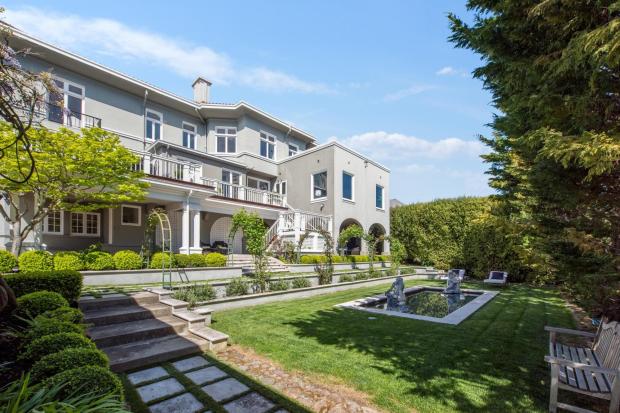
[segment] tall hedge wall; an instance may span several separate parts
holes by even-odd
[[[457,268],[465,268],[471,277],[485,278],[490,270],[504,270],[509,272],[511,281],[523,281],[527,275],[527,269],[520,259],[518,252],[521,241],[518,234],[512,233],[508,224],[491,215],[493,201],[486,197],[464,197],[451,199],[444,199],[392,208],[391,234],[399,239],[406,248],[408,260],[423,265],[432,265],[440,269]]]

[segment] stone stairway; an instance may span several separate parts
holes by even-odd
[[[99,298],[82,298],[79,302],[80,309],[84,312],[84,322],[90,326],[87,330],[87,334],[110,359],[110,366],[113,371],[120,372],[186,355],[202,352],[206,350],[217,351],[226,347],[228,336],[208,327],[211,320],[210,310],[199,314],[187,309],[187,303],[170,298],[171,291],[153,288],[153,292],[142,292],[129,295],[119,294],[112,294]]]
[[[234,266],[241,267],[243,273],[252,273],[255,267],[253,260],[252,255],[246,254],[234,254],[229,257],[229,265]],[[272,272],[288,272],[288,267],[283,262],[274,257],[268,257],[267,271]]]

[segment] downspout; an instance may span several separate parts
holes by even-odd
[[[146,150],[146,107],[148,95],[148,91],[146,88],[144,92],[143,105],[143,152],[147,151]]]

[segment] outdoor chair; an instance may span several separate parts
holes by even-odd
[[[558,408],[573,412],[584,413],[597,413],[590,410],[564,403],[558,402],[558,390],[561,389],[610,401],[609,408],[609,413],[618,413],[620,400],[620,325],[617,321],[604,321],[596,333],[546,326],[545,330],[550,333],[549,346],[549,355],[544,358],[551,366],[551,375],[549,411],[553,413],[557,412]],[[556,340],[558,334],[586,337],[594,339],[589,345],[584,347],[566,345]]]
[[[508,281],[508,272],[498,271],[491,271],[488,278],[484,280],[484,283],[495,285],[506,285]]]

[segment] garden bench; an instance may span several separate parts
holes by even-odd
[[[487,279],[483,280],[484,283],[498,285],[506,285],[508,280],[508,272],[500,271],[491,271]]]
[[[546,326],[545,330],[550,333],[549,348],[549,355],[544,358],[551,366],[550,402],[549,407],[549,412],[556,412],[558,408],[577,413],[596,413],[593,411],[558,402],[558,390],[562,389],[603,399],[610,401],[609,413],[618,413],[620,402],[620,324],[614,321],[602,323],[596,334],[582,331]],[[556,340],[558,334],[580,336],[594,339],[590,346],[582,347],[565,345]]]

